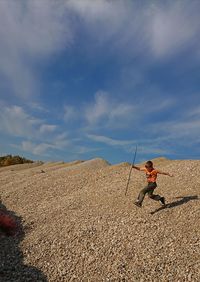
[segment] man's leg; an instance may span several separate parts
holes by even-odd
[[[137,202],[136,203],[141,206],[144,199],[146,193],[148,193],[149,189],[149,187],[147,186],[143,188],[140,192],[138,196]]]
[[[150,198],[156,201],[160,201],[163,205],[165,205],[165,201],[164,197],[162,197],[159,195],[157,195],[153,194],[155,188],[151,189],[149,192],[148,190],[148,194],[149,198]]]

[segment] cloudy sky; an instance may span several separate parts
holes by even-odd
[[[35,160],[62,160],[66,161],[102,157],[113,163],[124,161],[131,161],[136,144],[138,144],[138,161],[163,156],[174,159],[200,158],[200,21],[199,17],[200,1],[192,0],[157,1],[109,0],[0,0],[0,131],[0,154],[19,154]]]

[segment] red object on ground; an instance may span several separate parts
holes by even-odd
[[[13,218],[9,215],[3,212],[0,212],[0,231],[2,231],[5,235],[10,236],[14,236],[17,232],[17,224],[14,218]]]

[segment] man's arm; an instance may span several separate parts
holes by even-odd
[[[163,172],[159,170],[157,170],[157,173],[165,175],[172,177],[175,175],[165,172]]]
[[[146,169],[138,167],[134,165],[132,165],[132,169],[133,168],[140,171],[144,171]]]

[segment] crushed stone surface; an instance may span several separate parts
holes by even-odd
[[[107,161],[98,158],[83,162],[79,161],[66,164],[62,163],[49,163],[17,169],[0,169],[0,194],[2,202],[0,208],[6,209],[16,217],[21,227],[21,233],[14,238],[0,235],[0,281],[4,282],[39,281],[60,282],[65,281],[150,281],[154,282],[179,281],[200,281],[200,161],[194,160],[169,161],[164,159],[156,160],[158,169],[174,174],[173,178],[162,175],[158,176],[156,192],[166,198],[167,205],[163,207],[157,202],[146,197],[141,208],[136,207],[133,203],[141,189],[145,186],[146,182],[144,173],[133,170],[131,176],[127,196],[124,195],[131,164],[125,163],[111,166]]]

